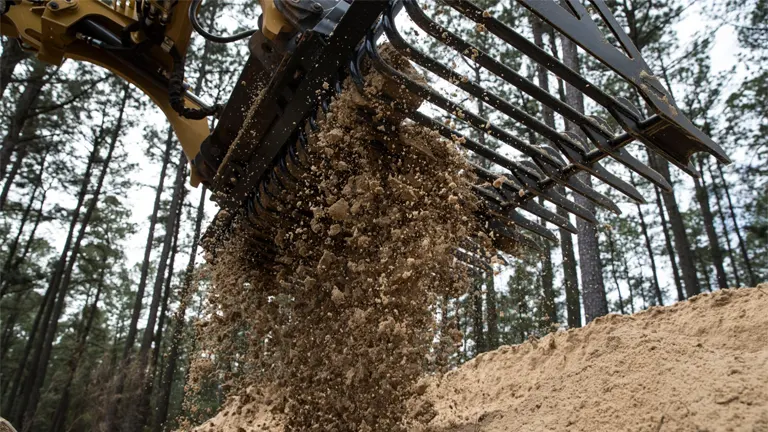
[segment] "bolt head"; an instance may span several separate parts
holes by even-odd
[[[50,2],[48,5],[50,9],[55,10],[56,10],[60,7],[59,6],[57,2]]]

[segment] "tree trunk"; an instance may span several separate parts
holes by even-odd
[[[178,164],[171,203],[165,223],[165,236],[154,283],[152,299],[146,324],[137,358],[137,368],[139,375],[138,383],[141,383],[140,398],[138,402],[139,414],[137,419],[126,418],[125,423],[128,430],[140,430],[148,413],[144,411],[148,406],[146,399],[151,388],[151,382],[152,372],[147,370],[149,363],[149,355],[154,336],[160,302],[162,298],[163,285],[168,260],[173,239],[173,235],[177,214],[183,199],[185,170],[187,161],[186,156],[181,151]]]
[[[580,295],[578,285],[578,276],[572,238],[572,234],[560,227],[559,232],[561,241],[560,246],[563,259],[564,283],[565,287],[567,322],[569,328],[581,327],[581,314]],[[532,17],[532,27],[535,45],[542,49],[546,49],[543,39],[544,29],[540,19]],[[537,65],[537,79],[539,87],[548,92],[550,87],[546,68],[541,65]],[[553,110],[546,105],[542,105],[542,115],[544,123],[552,129],[557,129]],[[551,249],[548,249],[544,265],[552,269]],[[557,323],[556,308],[553,300],[552,307],[547,314]],[[558,207],[556,212],[570,221],[570,216],[568,212]],[[553,50],[556,55],[555,39],[553,34],[549,34]],[[559,90],[565,100],[565,95],[562,81],[559,81]],[[565,194],[565,188],[561,187],[556,189],[558,193]],[[545,273],[546,277],[554,277],[553,273]],[[554,285],[552,294],[554,299]]]
[[[21,149],[17,154],[16,158],[13,163],[10,171],[3,185],[2,191],[0,193],[0,211],[4,210],[8,197],[11,187],[14,183],[15,179],[19,172],[26,156],[26,149]]]
[[[167,277],[165,276],[163,294],[158,321],[157,328],[154,338],[154,345],[152,349],[152,357],[150,365],[150,371],[147,376],[140,407],[140,414],[145,426],[150,419],[150,401],[153,391],[155,380],[163,378],[156,375],[161,372],[158,367],[160,358],[168,301],[169,300],[177,250],[179,231],[183,209],[179,205],[174,223],[173,238],[168,266]],[[182,188],[182,194],[186,195],[186,189]]]
[[[673,272],[673,277],[676,288],[677,296],[678,301],[684,301],[685,297],[682,286],[682,281],[676,259],[674,250],[670,236],[665,213],[661,196],[659,189],[654,187],[656,198],[656,204],[659,211],[660,218],[662,225],[662,231],[664,235],[667,254],[668,255]]]
[[[624,304],[620,288],[620,285],[615,265],[616,258],[615,253],[615,249],[612,232],[609,230],[607,234],[608,241],[609,245],[610,258],[611,262],[611,273],[615,284],[619,299],[619,306],[621,314],[626,314],[624,307]],[[628,284],[630,280],[627,278]]]
[[[652,279],[653,288],[657,303],[660,307],[664,305],[662,292],[659,283],[655,255],[653,251],[652,244],[647,225],[644,216],[641,205],[636,203],[636,208],[639,216],[642,235],[643,235],[647,252],[651,263]],[[633,173],[630,173],[630,179],[633,186],[637,187]],[[666,229],[664,226],[663,228],[666,236]]]
[[[709,244],[709,250],[714,268],[715,266],[717,282],[720,289],[728,288],[728,283],[724,267],[722,250],[720,246],[714,224],[714,220],[709,201],[709,195],[706,189],[698,178],[694,177],[695,191],[696,198],[700,207]],[[702,175],[704,170],[702,159],[699,157],[699,170]],[[706,267],[702,270],[706,271]]]
[[[85,321],[85,325],[79,337],[73,354],[68,363],[67,377],[64,382],[63,388],[63,392],[59,400],[54,416],[54,420],[51,427],[50,432],[64,432],[70,398],[70,389],[83,354],[87,345],[87,339],[93,324],[94,319],[98,309],[98,304],[104,287],[106,267],[102,267],[100,271],[99,280],[93,302],[90,307],[90,313]]]
[[[143,259],[140,271],[140,278],[124,345],[121,358],[122,366],[118,368],[113,400],[109,403],[105,416],[104,429],[108,431],[114,430],[125,382],[127,368],[130,363],[131,352],[138,332],[138,323],[141,316],[142,307],[151,261],[151,254],[154,243],[155,230],[158,218],[167,169],[175,142],[173,136],[173,131],[169,126],[166,140],[160,174],[157,187],[145,246]]]
[[[722,198],[719,186],[711,169],[711,165],[705,160],[705,163],[712,182],[712,189],[715,195],[715,200],[717,208],[718,217],[722,226],[722,236],[725,240],[726,248],[731,266],[736,286],[737,288],[742,286],[739,272],[733,249],[731,245],[730,238],[728,231],[726,219],[722,203]],[[705,188],[707,187],[706,183],[702,174],[702,179]]]
[[[174,145],[173,132],[169,126],[167,134],[166,143],[163,155],[163,160],[153,206],[147,238],[145,244],[144,255],[140,272],[140,278],[131,318],[125,344],[123,351],[123,360],[127,360],[129,356],[137,334],[138,322],[140,318],[144,293],[146,287],[151,261],[150,259],[154,240],[155,228],[157,223],[167,169],[170,159],[171,152]]]
[[[486,281],[486,305],[487,327],[486,348],[489,350],[494,350],[500,346],[498,323],[498,302],[497,295],[494,284],[494,276],[493,272],[489,272]]]
[[[36,238],[36,233],[42,219],[42,211],[48,190],[44,190],[33,226],[21,255],[12,263],[12,268],[23,263],[27,256],[32,245]],[[13,394],[6,395],[6,390],[9,383],[8,379],[2,379],[2,391],[0,391],[0,395],[5,395],[7,396],[7,400],[13,399],[20,383],[16,379],[20,380],[22,375],[24,366],[31,350],[31,344],[28,343],[23,354],[18,370],[19,372],[14,380],[15,386]],[[13,320],[7,320],[3,335],[2,346],[0,348],[0,365],[4,361],[12,334],[16,319],[18,314],[14,314]],[[42,309],[36,316],[32,328],[33,333],[39,323],[39,319],[42,315]],[[4,412],[10,412],[10,408],[2,410]],[[45,299],[41,304],[45,305]],[[2,282],[4,283],[7,278]]]
[[[19,375],[23,374],[25,369],[29,371],[26,375],[20,396],[15,402],[10,403],[15,409],[12,414],[16,424],[22,425],[22,418],[26,413],[29,400],[32,395],[33,382],[37,379],[34,372],[38,370],[40,361],[51,320],[58,291],[77,226],[90,182],[94,165],[97,157],[99,148],[96,141],[89,157],[78,194],[77,203],[74,209],[67,236],[58,259],[55,265],[42,303],[35,320],[36,322],[29,336],[30,342],[34,341],[34,353],[29,363],[24,362],[18,371]],[[14,395],[18,387],[15,382],[10,395]],[[6,414],[12,411],[6,408]],[[29,354],[25,354],[25,359]]]
[[[470,301],[472,305],[472,323],[475,346],[475,356],[486,351],[483,318],[483,298],[482,289],[483,283],[482,279],[475,279],[473,282],[473,288],[470,294]]]
[[[3,277],[0,283],[0,299],[5,295],[13,280],[19,276],[14,274],[14,264],[18,262],[16,255],[17,250],[21,240],[25,226],[29,220],[39,187],[39,182],[35,182],[31,193],[29,201],[25,207],[17,232],[7,250],[7,255],[3,265],[2,273]]]
[[[58,296],[52,318],[49,323],[45,338],[45,343],[37,366],[32,388],[30,401],[26,408],[26,412],[21,422],[23,432],[31,432],[40,396],[40,392],[45,380],[54,340],[57,330],[58,322],[63,310],[69,287],[74,266],[77,260],[82,242],[85,237],[88,225],[99,201],[100,196],[121,131],[125,110],[130,94],[130,88],[125,84],[117,120],[112,132],[107,153],[94,191],[80,226],[78,234],[73,246],[61,284],[54,292],[58,291]]]
[[[171,284],[173,280],[173,272],[175,265],[175,261],[178,250],[178,241],[182,212],[181,205],[178,210],[174,224],[173,238],[167,274],[163,291],[163,295],[156,333],[154,339],[154,345],[152,353],[152,370],[156,372],[160,355],[167,310],[171,289]]]
[[[679,268],[681,273],[686,295],[688,297],[694,296],[700,292],[699,282],[697,277],[693,254],[684,223],[674,192],[674,191],[661,193],[667,213],[673,236],[674,245],[679,261]],[[672,183],[668,162],[649,149],[646,149],[652,167],[664,177],[671,186]]]
[[[547,322],[548,326],[547,331],[553,331],[557,329],[558,319],[556,301],[556,293],[554,287],[554,274],[551,253],[552,244],[546,240],[542,254],[542,314]],[[542,219],[541,222],[543,226],[547,223]],[[543,204],[543,199],[539,202]]]
[[[608,309],[604,283],[602,277],[602,268],[600,260],[599,243],[598,235],[596,226],[585,221],[577,219],[579,257],[585,317],[587,323],[600,316],[607,315]],[[563,61],[565,65],[578,73],[580,69],[577,47],[570,39],[562,36]],[[566,97],[568,104],[580,112],[584,113],[584,105],[583,94],[569,84],[566,84]],[[595,205],[590,201],[575,193],[574,201],[595,214]],[[591,187],[591,176],[585,173],[581,173],[576,176],[588,186]],[[567,122],[567,129],[583,137],[582,131],[574,124]]]
[[[173,316],[173,332],[170,350],[164,372],[161,377],[161,387],[159,399],[157,403],[156,417],[153,428],[153,432],[162,432],[167,420],[169,409],[169,405],[174,375],[183,337],[186,310],[188,303],[191,299],[198,243],[201,233],[201,229],[204,213],[206,190],[202,189],[196,215],[193,239],[193,243],[190,249],[188,263],[185,271],[182,285],[179,295],[179,305]]]
[[[37,104],[42,89],[48,80],[46,78],[46,66],[41,63],[35,63],[32,73],[26,84],[26,86],[16,105],[14,113],[10,120],[8,131],[3,138],[0,150],[0,179],[5,179],[7,168],[13,154],[17,149],[20,134],[26,121],[30,118],[30,113]]]
[[[0,97],[2,97],[6,88],[9,84],[16,66],[22,61],[30,56],[30,54],[22,49],[17,39],[13,38],[7,38],[3,43],[3,49],[2,54],[0,57]]]
[[[744,240],[737,220],[728,186],[721,166],[717,163],[717,167],[721,181],[723,185],[731,219],[733,223],[733,229],[735,232],[739,243],[739,247],[748,273],[750,284],[752,287],[756,286],[758,282],[755,274],[752,265],[748,252],[746,248],[746,244]]]

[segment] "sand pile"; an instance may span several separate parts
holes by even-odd
[[[427,378],[418,384],[419,395],[410,400],[411,415],[430,422],[412,421],[409,429],[427,431],[662,431],[768,431],[768,313],[768,283],[753,289],[726,290],[702,295],[669,307],[651,309],[632,316],[611,315],[597,320],[585,328],[556,333],[539,340],[486,353],[440,378]],[[257,431],[254,421],[270,420],[269,427],[262,430],[281,431],[283,426],[264,412],[264,407],[253,403],[247,407],[257,414],[247,414],[235,403],[210,422],[219,431]]]
[[[436,414],[428,430],[441,431],[663,431],[768,431],[768,283],[754,289],[726,290],[698,296],[670,307],[656,308],[630,316],[611,315],[597,320],[585,328],[552,334],[542,339],[484,354],[441,379],[432,380],[420,401],[433,405]]]
[[[304,171],[294,183],[261,195],[281,213],[261,215],[269,222],[255,228],[248,219],[237,222],[212,261],[212,286],[208,300],[208,320],[199,324],[199,358],[193,365],[188,391],[193,395],[212,374],[223,377],[228,395],[228,409],[199,430],[259,430],[282,424],[293,430],[392,431],[404,429],[403,419],[414,385],[425,370],[434,369],[439,357],[433,347],[437,338],[432,309],[439,298],[460,296],[468,287],[464,268],[451,255],[460,243],[476,233],[473,215],[475,198],[470,191],[465,162],[455,145],[431,131],[403,122],[373,97],[399,91],[390,82],[374,76],[363,95],[348,80],[343,93],[333,102],[330,112],[319,116],[320,131],[311,135],[303,161]],[[245,420],[242,425],[229,420],[238,416]]]

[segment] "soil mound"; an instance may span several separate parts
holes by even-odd
[[[440,378],[427,378],[416,386],[417,396],[410,400],[411,430],[430,431],[653,431],[768,431],[768,313],[768,283],[757,288],[725,290],[697,296],[669,307],[656,307],[631,316],[612,315],[598,319],[584,328],[561,332],[516,346],[506,346],[482,355]],[[262,405],[234,398],[229,405],[202,430],[232,431],[283,431],[283,423]]]
[[[427,429],[433,431],[681,431],[768,431],[768,283],[753,289],[732,289],[697,296],[669,307],[655,307],[632,316],[610,315],[596,320],[585,328],[556,333],[518,346],[508,346],[479,356],[456,370],[430,382],[423,396],[413,402],[413,406],[432,406],[434,416]]]

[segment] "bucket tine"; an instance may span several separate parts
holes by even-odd
[[[525,202],[520,208],[521,208],[565,230],[573,234],[579,234],[576,228],[567,218],[563,217],[532,200],[530,200]]]
[[[414,81],[385,62],[381,57],[376,47],[367,42],[368,53],[378,70],[389,78],[402,85],[405,89],[438,107],[447,113],[455,116],[461,121],[473,127],[481,133],[485,133],[501,141],[531,158],[558,169],[563,167],[560,163],[536,147],[527,143],[516,137],[489,120],[464,109],[462,106],[441,95],[429,87]],[[390,32],[386,29],[391,28],[391,23],[385,16],[384,25],[385,31]]]
[[[503,156],[470,138],[466,137],[429,117],[419,112],[409,113],[409,118],[420,124],[427,126],[437,131],[446,138],[450,139],[457,138],[460,145],[495,163],[500,166],[509,170],[515,178],[522,184],[525,192],[532,194],[526,198],[540,195],[546,200],[576,216],[591,223],[597,223],[595,216],[585,208],[569,200],[553,190],[539,187],[538,184],[544,180],[537,174],[537,170],[533,170]]]
[[[677,107],[672,96],[652,73],[640,54],[610,12],[603,0],[589,0],[597,9],[606,25],[620,42],[624,52],[611,45],[579,0],[566,0],[570,11],[557,2],[541,0],[516,0],[569,38],[598,60],[632,84],[657,114],[644,122],[635,116],[631,110],[593,85],[587,80],[536,46],[524,37],[496,19],[468,0],[454,0],[447,2],[450,6],[487,29],[548,69],[606,108],[625,130],[661,154],[668,160],[692,175],[694,170],[690,163],[690,157],[697,152],[708,152],[724,163],[731,163],[722,149],[688,120]]]
[[[543,226],[527,219],[514,210],[506,213],[506,217],[518,226],[547,239],[557,244],[559,243],[558,238],[550,231]]]
[[[576,192],[583,196],[594,203],[615,213],[620,215],[620,208],[609,198],[590,187],[575,177],[571,177],[566,180],[562,180],[555,177],[556,173],[550,172],[546,173],[550,178]],[[530,161],[521,161],[521,163],[535,170],[541,170],[542,167],[535,164]]]
[[[592,164],[578,165],[582,169],[622,193],[626,196],[635,201],[641,203],[645,202],[644,198],[634,186],[630,184],[604,169],[597,161]],[[544,150],[554,157],[560,158],[559,154],[552,148],[548,146],[543,146]],[[545,171],[548,167],[540,167]]]
[[[521,188],[508,179],[501,183],[500,195],[508,201],[513,202],[519,207],[540,218],[572,233],[577,234],[576,228],[572,225],[568,219],[553,212],[532,200],[523,199],[520,195]],[[477,165],[471,164],[479,177],[489,182],[493,182],[497,180],[499,176]]]
[[[519,214],[516,210],[505,208],[503,197],[491,188],[474,185],[473,188],[478,194],[478,195],[486,200],[486,204],[492,212],[498,213],[499,217],[506,219],[512,222],[516,225],[531,232],[555,242],[559,241],[555,235],[545,227],[535,222],[529,220]]]
[[[469,152],[472,168],[481,184],[472,186],[474,192],[485,204],[485,226],[492,224],[499,239],[528,238],[516,229],[521,229],[553,241],[556,237],[545,227],[547,223],[569,232],[577,232],[570,219],[535,201],[538,197],[590,223],[598,223],[593,212],[566,197],[559,186],[568,189],[596,205],[618,214],[622,211],[609,196],[581,180],[576,174],[586,173],[637,203],[646,203],[637,187],[614,173],[603,159],[609,158],[663,190],[671,190],[670,182],[623,147],[638,140],[685,171],[694,174],[688,162],[694,153],[704,151],[727,163],[727,158],[721,149],[681,114],[670,94],[652,73],[638,51],[610,13],[603,0],[514,0],[529,13],[548,23],[555,33],[544,36],[553,40],[559,35],[571,40],[624,81],[637,99],[634,103],[623,96],[613,96],[558,59],[555,45],[550,54],[521,31],[515,30],[469,0],[444,0],[438,13],[450,13],[432,17],[414,0],[390,0],[377,26],[371,29],[350,66],[351,75],[359,87],[365,84],[360,70],[362,58],[367,55],[373,68],[425,103],[421,108],[408,107],[393,100],[391,105],[408,119],[433,130]],[[589,100],[587,107],[611,117],[612,121],[586,114],[571,106],[542,80],[541,86],[532,81],[536,66],[552,74]],[[513,49],[525,60],[510,62],[491,56],[496,48],[485,51],[450,29],[456,20],[464,21],[497,40],[492,46]],[[377,41],[384,34],[392,47],[436,85],[429,85],[389,64],[380,51]],[[400,32],[395,16],[402,8],[418,31],[423,31],[437,42],[428,50],[414,41],[410,31]],[[611,34],[605,34],[595,21],[603,20]],[[466,65],[450,63],[452,58],[461,59]],[[519,210],[525,211],[536,220],[526,219]],[[591,4],[597,12],[584,8],[586,3]]]
[[[466,264],[468,264],[476,268],[484,270],[486,272],[493,272],[492,266],[482,259],[474,255],[461,250],[457,248],[454,252],[454,256],[461,261]]]
[[[494,236],[494,240],[498,241],[501,239],[508,239],[515,243],[520,244],[528,248],[541,252],[542,250],[541,246],[532,239],[511,228],[503,222],[497,219],[493,219],[488,222],[488,228]]]

